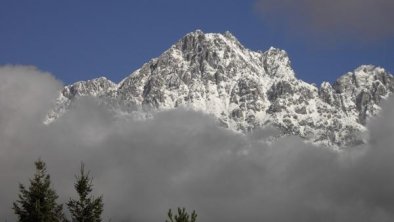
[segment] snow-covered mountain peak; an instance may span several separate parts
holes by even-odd
[[[225,37],[230,40],[235,42],[239,42],[237,38],[229,31],[224,31],[226,32],[222,35]]]
[[[223,33],[204,33],[202,30],[198,29],[194,31],[189,33],[188,33],[178,41],[175,45],[189,42],[190,41],[195,41],[193,42],[202,44],[204,42],[216,43],[217,44],[220,39],[225,39],[232,42],[237,45],[241,47],[243,47],[236,37],[231,33],[228,31],[222,34]]]
[[[266,52],[262,53],[264,59],[263,61],[265,65],[267,68],[271,68],[272,69],[267,72],[274,76],[280,77],[282,78],[293,79],[295,78],[295,74],[291,67],[291,62],[289,57],[286,51],[281,49],[275,48],[271,46]]]
[[[354,70],[353,72],[349,72],[343,75],[337,79],[333,86],[339,93],[356,93],[359,91],[368,91],[372,88],[376,88],[380,83],[383,87],[391,84],[393,81],[392,75],[391,75],[384,69],[380,67],[376,67],[372,65],[362,65]]]
[[[372,66],[361,66],[354,71],[341,76],[334,84],[323,82],[319,88],[296,78],[286,51],[272,47],[264,52],[255,52],[246,48],[230,33],[204,33],[200,29],[187,34],[159,56],[149,61],[117,84],[103,77],[66,86],[60,94],[55,107],[48,115],[46,123],[52,122],[67,112],[74,100],[82,96],[96,97],[98,102],[105,104],[116,113],[138,113],[139,117],[154,111],[167,110],[182,107],[207,113],[215,116],[221,125],[236,131],[247,132],[256,128],[270,125],[278,128],[285,134],[297,135],[310,142],[336,147],[340,147],[362,142],[359,133],[366,130],[364,126],[369,117],[378,114],[380,101],[394,91],[394,83],[393,76],[381,68]]]
[[[73,84],[65,87],[63,90],[63,95],[69,98],[71,98],[77,95],[80,96],[87,96],[85,95],[95,96],[99,95],[101,93],[105,93],[110,90],[114,90],[117,88],[117,84],[116,84],[109,80],[105,77],[101,77],[90,80],[84,81],[80,81]]]
[[[244,47],[229,31],[224,34],[216,33],[205,33],[200,30],[195,31],[187,34],[178,41],[172,48],[174,47],[184,53],[184,54],[209,52],[214,53],[218,51],[222,51],[227,48],[227,50],[238,50],[242,51],[246,49]]]
[[[332,85],[328,82],[327,81],[323,81],[320,86],[321,89],[332,89]]]

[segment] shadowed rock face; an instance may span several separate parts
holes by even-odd
[[[55,108],[49,112],[46,123],[50,123],[65,113],[80,96],[92,96],[116,113],[140,113],[145,116],[150,112],[185,107],[214,115],[222,125],[236,131],[247,132],[259,127],[270,125],[276,126],[286,134],[298,135],[311,142],[336,147],[347,146],[362,142],[358,134],[366,130],[364,126],[368,117],[378,114],[380,101],[394,91],[394,83],[393,76],[381,68],[372,66],[361,66],[354,71],[341,76],[333,85],[324,81],[320,88],[296,78],[287,53],[283,50],[272,48],[265,52],[255,52],[245,48],[229,31],[224,34],[206,33],[198,30],[188,34],[172,46],[159,57],[151,60],[119,83],[115,84],[103,77],[85,82],[78,82],[64,88],[56,102]]]

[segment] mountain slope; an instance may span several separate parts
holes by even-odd
[[[151,60],[118,84],[112,82],[103,77],[94,80],[78,82],[64,88],[59,97],[53,110],[48,113],[47,124],[65,114],[72,105],[74,100],[82,96],[93,96],[116,112],[138,112],[145,113],[155,110],[166,110],[178,107],[184,107],[208,113],[216,116],[221,125],[237,131],[247,132],[257,127],[272,125],[280,128],[284,134],[298,135],[310,142],[339,147],[362,142],[359,136],[364,129],[367,118],[377,114],[380,101],[394,91],[394,77],[381,68],[372,66],[362,66],[342,76],[332,85],[324,81],[320,88],[296,78],[287,53],[283,50],[272,48],[265,52],[255,52],[245,48],[229,31],[223,34],[207,33],[198,30],[188,34],[157,58]]]

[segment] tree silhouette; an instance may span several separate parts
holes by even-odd
[[[77,200],[70,199],[67,205],[72,217],[72,221],[79,222],[101,222],[101,215],[103,211],[103,205],[102,196],[95,198],[93,196],[89,195],[92,191],[93,186],[92,184],[92,180],[89,176],[89,172],[85,174],[84,165],[82,162],[79,176],[76,176],[76,182],[74,186],[79,196]]]
[[[55,202],[58,197],[54,189],[51,188],[50,176],[46,171],[46,164],[40,159],[35,162],[36,171],[32,179],[30,179],[30,186],[27,190],[23,184],[19,184],[20,193],[18,196],[20,199],[13,203],[13,209],[15,213],[18,217],[18,221],[23,222],[60,222],[67,221],[63,213],[62,205]]]
[[[190,216],[188,213],[187,213],[185,208],[182,208],[182,209],[178,207],[178,215],[173,215],[173,214],[170,208],[167,215],[169,220],[166,220],[166,222],[195,222],[197,217],[197,215],[194,210]]]

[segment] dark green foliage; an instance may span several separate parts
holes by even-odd
[[[166,222],[195,222],[197,217],[197,215],[194,210],[190,216],[188,213],[187,213],[185,208],[178,208],[178,215],[173,215],[173,214],[170,208],[169,211],[167,215],[168,215],[169,220],[166,220]]]
[[[103,205],[102,196],[95,198],[88,195],[91,193],[93,185],[92,184],[92,180],[89,176],[89,172],[85,173],[83,164],[81,164],[81,168],[80,175],[76,177],[76,182],[74,186],[79,196],[79,200],[74,200],[70,199],[70,200],[67,204],[69,210],[72,216],[72,221],[79,222],[101,222],[101,215],[103,211]]]
[[[18,195],[19,199],[13,204],[13,208],[15,213],[18,217],[18,221],[25,222],[58,222],[67,221],[63,213],[62,206],[56,203],[56,200],[58,197],[55,191],[51,188],[50,177],[46,172],[46,164],[41,160],[35,161],[36,171],[34,177],[30,181],[30,186],[27,190],[24,185],[20,184],[20,194]]]

